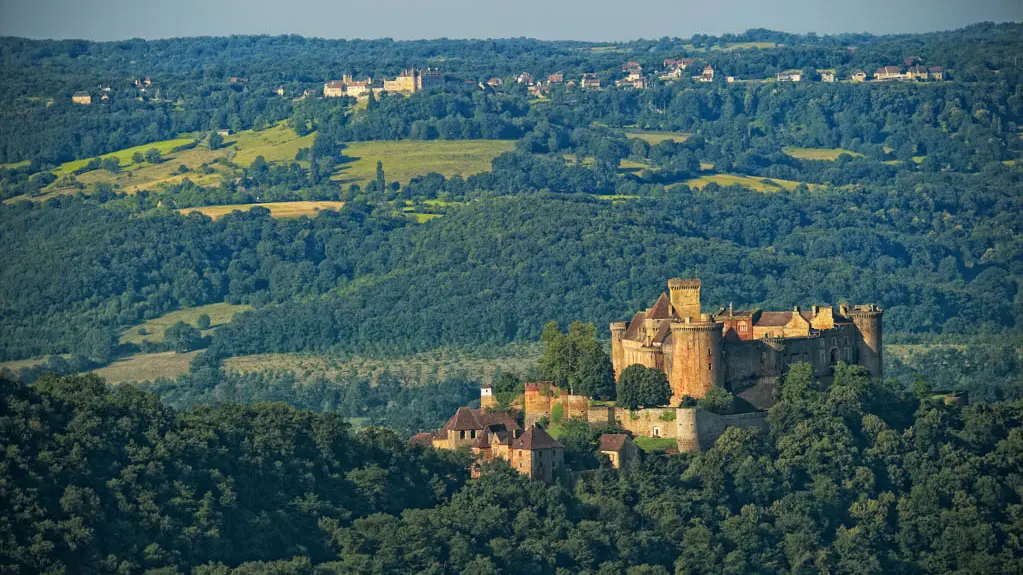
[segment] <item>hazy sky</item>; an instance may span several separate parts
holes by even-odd
[[[0,34],[41,38],[82,38],[98,40],[232,34],[294,34],[332,38],[369,38],[390,37],[395,39],[526,37],[545,39],[616,40],[740,32],[754,27],[796,32],[866,32],[879,33],[918,32],[958,28],[978,21],[1023,21],[1023,0],[399,0],[0,0]]]

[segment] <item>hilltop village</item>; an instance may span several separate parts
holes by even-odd
[[[804,310],[797,306],[791,311],[738,310],[721,308],[711,314],[701,311],[701,280],[673,278],[652,306],[634,314],[630,321],[610,324],[613,372],[617,382],[627,368],[637,365],[664,373],[672,391],[667,405],[630,409],[584,395],[574,394],[549,382],[526,382],[522,396],[509,410],[500,410],[491,386],[482,387],[479,408],[461,407],[439,431],[416,434],[409,442],[439,449],[468,449],[473,457],[473,473],[478,475],[481,462],[498,459],[506,460],[512,468],[532,478],[550,481],[564,471],[564,446],[544,428],[551,422],[581,420],[593,428],[615,430],[600,437],[600,453],[608,457],[614,467],[627,467],[637,451],[632,437],[674,440],[674,449],[682,453],[708,449],[728,427],[766,428],[766,412],[779,396],[779,379],[793,363],[809,363],[816,378],[827,385],[839,363],[863,366],[872,377],[882,377],[882,311],[877,305],[814,305]],[[714,413],[695,404],[716,388],[725,390],[736,397],[728,413]]]
[[[483,90],[500,89],[508,81],[526,86],[530,94],[536,97],[543,97],[556,85],[562,84],[567,88],[593,89],[614,88],[644,90],[658,84],[669,84],[682,81],[710,84],[715,82],[736,83],[797,82],[818,81],[829,83],[842,81],[835,69],[794,70],[779,70],[770,78],[746,78],[736,75],[723,75],[709,63],[696,58],[671,58],[662,60],[660,67],[652,71],[645,70],[641,62],[629,61],[622,63],[620,71],[583,72],[577,79],[566,79],[566,74],[559,71],[538,79],[526,71],[508,79],[495,76],[480,82],[457,79],[436,68],[429,67],[421,69],[409,67],[393,78],[374,79],[370,77],[358,80],[351,74],[343,74],[341,79],[329,80],[323,84],[322,93],[323,98],[349,97],[362,100],[387,93],[409,95],[417,92],[443,87],[450,83],[474,85]],[[923,64],[918,56],[907,56],[902,64],[889,64],[879,67],[871,74],[859,69],[852,70],[844,80],[849,82],[940,81],[946,79],[946,70],[941,66]],[[130,95],[139,100],[160,101],[160,89],[154,86],[150,76],[130,79]],[[93,95],[88,91],[77,91],[72,96],[73,104],[88,105],[94,103]],[[99,102],[108,102],[115,92],[109,85],[97,89]],[[243,88],[249,82],[246,78],[230,77],[226,81]],[[275,90],[279,96],[286,96],[287,90],[282,86]],[[312,93],[305,89],[298,97],[303,99]]]

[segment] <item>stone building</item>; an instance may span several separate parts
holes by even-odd
[[[662,293],[651,308],[636,313],[630,321],[611,323],[612,361],[616,379],[626,367],[636,364],[664,371],[672,388],[671,405],[679,405],[683,397],[702,398],[712,386],[723,387],[762,410],[770,405],[777,380],[793,362],[811,363],[817,377],[827,380],[838,362],[863,365],[875,378],[882,375],[882,310],[875,305],[859,306],[840,305],[837,310],[831,306],[813,306],[806,310],[796,307],[791,311],[734,310],[721,308],[715,313],[702,313],[700,300],[701,282],[697,279],[686,280],[675,278],[668,281],[668,293]]]
[[[549,482],[561,472],[564,466],[564,448],[538,425],[528,425],[524,432],[510,413],[460,407],[444,426],[436,432],[420,433],[410,439],[410,443],[441,449],[452,449],[469,448],[473,454],[474,460],[471,471],[473,477],[479,477],[479,464],[486,460],[505,459],[512,468],[529,477]],[[485,397],[493,397],[491,387],[483,387],[481,391],[481,400]]]
[[[613,468],[618,469],[628,469],[635,460],[638,454],[638,448],[629,435],[619,433],[613,434],[605,433],[600,436],[600,443],[598,451],[608,457]]]
[[[75,92],[72,96],[72,101],[74,104],[87,105],[91,104],[91,95],[87,92],[81,91],[79,92]]]
[[[407,94],[411,94],[420,91],[444,86],[446,82],[446,75],[438,70],[430,68],[423,70],[418,70],[411,68],[404,70],[393,80],[384,80],[384,84],[383,91]]]

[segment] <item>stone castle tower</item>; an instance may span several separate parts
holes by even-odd
[[[790,364],[798,362],[810,363],[818,377],[829,378],[838,362],[863,365],[876,377],[882,376],[882,310],[875,305],[839,306],[837,314],[832,306],[812,306],[809,310],[775,311],[719,309],[717,313],[703,313],[701,307],[701,280],[673,278],[668,281],[668,294],[663,293],[651,308],[636,313],[630,321],[611,323],[612,359],[616,379],[627,366],[638,364],[664,371],[673,390],[672,404],[677,405],[684,396],[702,398],[712,386],[724,387],[736,393],[753,389],[748,400],[755,405],[765,403],[772,392],[762,387],[774,385]]]

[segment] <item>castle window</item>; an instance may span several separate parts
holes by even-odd
[[[824,365],[825,361],[825,350],[821,349],[819,353],[819,363]]]
[[[745,323],[741,323],[738,325],[740,333],[741,332],[746,332],[747,330],[747,326]]]
[[[655,425],[652,429],[652,433],[653,437],[660,437],[660,428],[656,426]]]
[[[833,337],[832,340],[832,346],[837,346],[837,337]]]
[[[460,439],[465,439],[465,431],[463,430],[464,431],[460,431]]]
[[[849,344],[849,340],[848,336],[845,336],[843,339],[843,345],[848,346]]]

